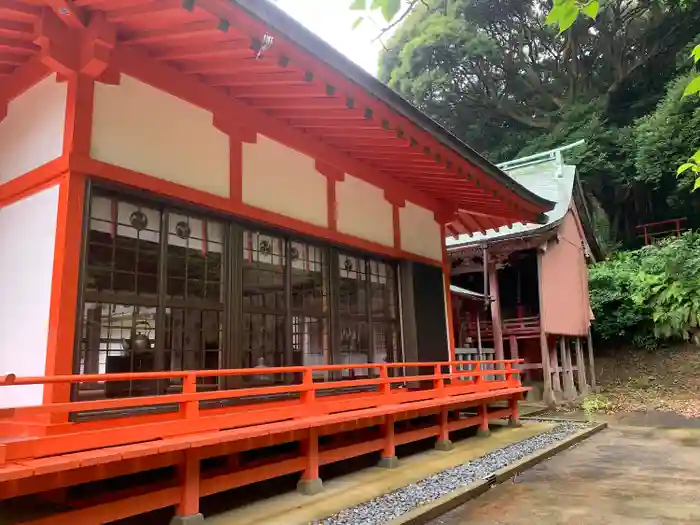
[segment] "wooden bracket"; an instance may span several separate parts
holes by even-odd
[[[239,140],[244,143],[253,144],[257,143],[257,132],[249,127],[241,123],[241,121],[229,115],[223,115],[218,113],[214,113],[212,123],[214,127],[228,136],[233,139]]]
[[[315,167],[316,171],[327,177],[328,179],[336,182],[340,182],[344,181],[345,177],[345,173],[341,170],[335,167],[328,163],[317,159],[315,162]]]
[[[60,20],[51,8],[43,8],[35,26],[34,43],[41,47],[40,55],[43,63],[58,74],[68,76],[74,74],[79,68],[79,56],[77,46],[77,33],[69,28]]]
[[[454,219],[456,215],[458,210],[447,206],[443,206],[438,210],[434,211],[434,215],[435,221],[441,224],[446,224],[450,222]]]
[[[92,78],[98,78],[103,75],[109,66],[111,59],[112,52],[116,44],[116,31],[115,27],[107,22],[106,16],[103,12],[97,11],[92,14],[86,30],[83,34],[80,57],[80,72]]]
[[[45,7],[35,25],[34,42],[41,47],[40,55],[43,63],[60,76],[66,78],[79,74],[95,79],[103,78],[109,83],[118,83],[118,72],[110,70],[112,54],[116,44],[116,28],[108,22],[104,13],[97,11],[90,16],[87,25],[83,26],[81,21],[88,17],[81,15],[79,26],[63,23],[76,18],[59,16],[53,8]],[[78,13],[77,8],[73,7],[73,12]]]
[[[395,190],[385,189],[384,192],[384,196],[387,201],[394,206],[402,208],[406,206],[406,199],[398,194]]]

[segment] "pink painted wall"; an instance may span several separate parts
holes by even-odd
[[[541,256],[541,293],[540,304],[543,329],[548,333],[575,336],[583,336],[587,334],[590,324],[590,307],[588,289],[588,273],[583,245],[584,241],[574,211],[570,209],[558,230],[558,242],[551,240],[546,251]]]

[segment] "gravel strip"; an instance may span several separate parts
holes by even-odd
[[[434,475],[386,494],[357,506],[344,510],[339,513],[314,523],[314,525],[382,525],[424,504],[432,501],[473,482],[486,479],[496,471],[509,465],[539,450],[547,447],[585,428],[586,424],[575,422],[563,422],[550,430],[519,442],[491,452],[470,462],[442,471]]]

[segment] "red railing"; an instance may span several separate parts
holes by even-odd
[[[199,498],[249,484],[300,472],[301,483],[314,487],[320,482],[319,466],[374,452],[395,460],[396,446],[433,437],[449,446],[449,433],[478,425],[480,432],[488,432],[488,420],[506,418],[518,421],[518,401],[528,388],[521,386],[517,367],[523,360],[424,363],[369,364],[298,367],[39,377],[0,376],[0,387],[11,388],[34,385],[72,385],[108,381],[182,381],[182,392],[155,396],[57,403],[0,410],[0,500],[14,498],[169,465],[176,465],[179,475],[117,494],[110,492],[86,507],[78,502],[73,510],[33,521],[30,525],[52,525],[59,522],[80,525],[109,522],[174,505],[180,517],[199,513]],[[299,455],[284,455],[244,467],[230,466],[222,470],[201,472],[203,458],[231,457],[243,451],[291,442],[301,442]],[[297,383],[224,389],[216,391],[197,391],[198,378],[219,377],[225,385],[227,378],[275,375],[297,379]],[[333,447],[319,445],[319,436],[366,428],[381,424],[381,436]],[[313,380],[320,372],[336,373],[344,370],[377,371],[378,377],[321,382]],[[395,424],[401,420],[435,415],[435,424],[424,426],[405,425],[395,430]],[[104,419],[69,422],[69,414],[97,411]],[[152,415],[134,415],[133,408],[164,407],[167,411]],[[212,408],[208,402],[234,400],[242,404]],[[507,407],[489,410],[489,402],[507,400]],[[348,386],[373,390],[349,393]],[[466,408],[473,408],[476,413],[464,414]]]
[[[502,320],[502,329],[504,337],[514,336],[518,337],[525,336],[539,335],[540,331],[540,316],[529,316],[531,317],[514,318],[510,318]],[[492,322],[488,320],[480,321],[481,338],[493,338],[493,327]],[[474,340],[476,337],[477,326],[475,322],[469,322],[467,325],[467,332]]]
[[[644,239],[644,244],[647,245],[657,242],[663,238],[673,235],[679,235],[686,229],[681,226],[683,222],[687,221],[687,217],[667,220],[638,225],[635,229],[644,231],[640,234]]]
[[[152,396],[57,403],[0,410],[0,421],[5,420],[21,433],[23,427],[41,421],[67,422],[67,414],[100,411],[122,411],[130,409],[173,405],[178,407],[167,421],[161,419],[156,423],[145,423],[142,417],[137,418],[121,415],[102,422],[104,429],[81,433],[83,427],[90,428],[94,426],[89,422],[66,425],[63,434],[35,438],[11,444],[4,453],[5,460],[70,453],[91,448],[108,447],[190,433],[214,431],[309,417],[385,406],[428,401],[437,398],[479,393],[519,386],[518,370],[512,366],[520,360],[488,361],[500,370],[482,371],[480,361],[458,362],[338,365],[196,371],[30,377],[20,378],[10,375],[0,378],[0,387],[11,387],[35,385],[92,383],[102,381],[182,380],[182,392]],[[197,392],[197,379],[205,377],[268,376],[300,373],[301,381],[296,384],[250,387]],[[242,400],[253,397],[276,396],[281,394],[298,395],[298,400],[279,409],[271,408],[268,403],[209,409],[200,408],[202,402],[220,400]],[[314,373],[357,370],[378,370],[380,377],[372,378],[318,382],[313,380]],[[337,401],[333,395],[317,396],[320,392],[342,389],[351,387],[376,387],[378,391]],[[390,376],[390,369],[420,370],[430,368],[431,374]],[[405,388],[410,383],[421,384],[421,389]],[[474,370],[463,370],[464,365],[474,365]],[[485,377],[494,375],[494,379],[486,381]]]

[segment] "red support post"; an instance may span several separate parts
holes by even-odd
[[[486,403],[482,403],[479,408],[480,423],[477,432],[477,436],[482,437],[486,437],[490,436],[490,433],[488,421],[488,406]]]
[[[196,450],[186,450],[183,455],[183,460],[179,468],[179,477],[182,490],[182,494],[180,502],[177,507],[177,516],[172,520],[172,525],[203,521],[203,517],[199,513],[200,485],[200,459]]]
[[[381,459],[378,466],[385,468],[394,468],[398,466],[398,460],[396,456],[395,445],[395,427],[394,429],[395,418],[395,414],[390,414],[385,417],[385,421],[383,426],[384,446]]]
[[[306,462],[306,466],[301,479],[298,483],[297,490],[304,495],[315,495],[323,489],[322,481],[319,476],[319,459],[318,436],[318,429],[314,427],[309,429],[307,438],[302,443],[302,452],[305,457]]]

